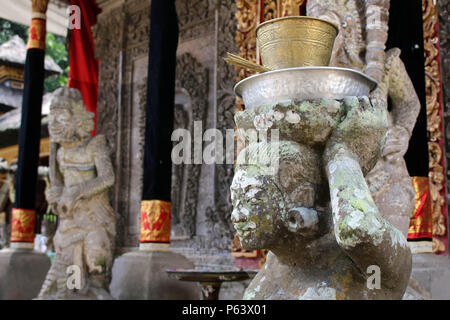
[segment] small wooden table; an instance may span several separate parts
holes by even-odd
[[[228,281],[241,281],[251,279],[257,274],[258,270],[223,270],[215,271],[190,269],[167,269],[166,271],[170,278],[182,281],[188,281],[199,282],[201,287],[203,300],[219,300],[220,289],[223,282]]]

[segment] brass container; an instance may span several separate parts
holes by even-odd
[[[290,16],[267,21],[258,26],[256,30],[258,44],[263,66],[273,70],[297,67],[322,66],[328,66],[330,62],[333,47],[335,39],[338,33],[338,28],[333,24],[324,20],[310,17],[296,16]]]

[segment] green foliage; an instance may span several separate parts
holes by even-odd
[[[65,45],[65,38],[60,36],[55,35],[47,32],[46,43],[46,55],[50,57],[60,66],[63,71],[61,75],[57,76],[53,76],[46,79],[44,85],[46,92],[52,92],[57,89],[67,84],[69,71],[69,60]]]
[[[49,33],[47,33],[46,42],[46,56],[50,57],[60,66],[63,71],[63,74],[49,77],[46,79],[44,84],[45,92],[51,92],[67,84],[69,71],[69,59],[65,44],[66,38]],[[16,35],[20,36],[24,41],[26,43],[28,39],[28,27],[11,21],[0,18],[0,44],[1,44],[9,40]]]

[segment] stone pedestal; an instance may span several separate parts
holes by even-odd
[[[0,300],[30,300],[36,298],[44,281],[51,264],[50,260],[46,254],[27,249],[5,249],[0,251]]]
[[[194,268],[194,264],[182,255],[168,251],[164,252],[158,251],[137,251],[124,254],[115,260],[112,271],[112,281],[110,287],[110,293],[114,298],[122,300],[198,300],[200,296],[200,290],[197,283],[186,282],[170,279],[165,270],[168,269],[190,269]]]

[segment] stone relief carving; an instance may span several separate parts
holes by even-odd
[[[191,132],[191,137],[194,137],[194,121],[199,121],[204,129],[208,102],[207,100],[209,87],[208,82],[209,72],[191,54],[187,53],[177,57],[176,78],[176,91],[183,91],[188,94],[190,102],[189,109],[184,109],[182,105],[176,105],[175,110],[174,129],[181,128],[187,129]],[[184,164],[182,165],[173,165],[172,204],[172,213],[173,217],[172,230],[173,238],[192,238],[196,233],[196,220],[200,173],[201,171],[201,164]],[[192,153],[192,161],[194,156]]]
[[[236,11],[236,4],[234,0],[220,0],[218,3],[218,13],[219,15],[217,33],[217,89],[216,93],[217,99],[217,107],[216,111],[217,123],[217,129],[221,131],[225,137],[226,133],[226,129],[233,129],[235,125],[233,119],[235,107],[235,96],[233,90],[237,73],[233,67],[226,64],[221,57],[225,56],[227,51],[236,52],[237,50],[235,45],[236,25],[235,15]],[[209,233],[207,242],[209,246],[220,249],[229,250],[234,234],[230,219],[230,215],[232,210],[229,187],[231,183],[234,171],[233,165],[225,164],[217,164],[215,167],[215,208],[208,207],[206,211],[206,215],[208,220]]]
[[[392,110],[389,114],[390,124],[387,137],[387,142],[383,151],[383,156],[373,170],[366,177],[376,204],[383,215],[406,236],[409,228],[409,220],[415,206],[415,193],[403,157],[407,150],[410,137],[420,110],[420,102],[410,79],[400,58],[400,51],[395,49],[385,52],[376,48],[385,45],[387,38],[387,28],[389,12],[389,0],[375,1],[313,0],[308,0],[307,5],[308,15],[322,18],[331,21],[341,28],[334,47],[331,65],[353,68],[364,72],[378,81],[380,85],[373,95],[382,100],[387,105],[388,95],[392,102]],[[375,11],[379,19],[371,19]]]
[[[171,227],[171,239],[175,240],[178,238],[189,238],[185,230],[182,226],[180,216],[183,209],[184,199],[186,196],[186,191],[183,185],[184,177],[185,177],[184,173],[186,170],[186,164],[182,163],[176,165],[172,164],[172,182],[171,205],[172,216]],[[185,129],[189,128],[190,119],[188,111],[185,109],[185,105],[176,103],[174,111],[174,132],[179,129]],[[195,229],[195,215],[193,216],[194,222],[188,222],[188,226],[194,225],[194,231]],[[180,142],[173,142],[174,146]],[[193,192],[197,196],[198,192]]]
[[[252,128],[260,131],[278,128],[284,140],[254,142],[247,145],[238,156],[235,176],[231,187],[233,206],[232,221],[238,233],[242,247],[247,250],[270,249],[265,265],[253,280],[245,292],[244,299],[401,299],[406,289],[411,271],[411,253],[405,237],[382,217],[370,194],[364,175],[373,168],[381,154],[388,125],[388,119],[384,101],[376,99],[350,97],[342,100],[329,100],[294,102],[289,105],[264,106],[236,113],[237,128]],[[307,121],[310,127],[304,130],[288,131],[287,123],[290,112]],[[276,113],[278,121],[260,130],[252,121],[254,113],[264,116]],[[379,266],[382,286],[377,290],[371,290],[368,284],[368,273],[372,266]],[[317,127],[331,127],[328,134],[317,135]],[[319,118],[312,111],[321,107],[324,111]],[[273,162],[278,160],[278,170],[273,171]]]
[[[99,90],[98,109],[97,132],[105,135],[112,150],[115,150],[116,145],[118,102],[119,72],[120,54],[122,51],[123,34],[122,25],[123,27],[124,13],[122,8],[118,8],[105,17],[100,16],[97,24],[93,28],[93,34],[96,50],[97,57],[101,59],[100,65],[99,84]],[[110,32],[115,29],[118,32]]]
[[[54,237],[55,259],[39,294],[39,299],[89,298],[96,299],[110,298],[107,290],[112,263],[115,231],[115,214],[109,203],[108,189],[114,185],[114,173],[105,136],[99,135],[93,138],[89,135],[93,128],[93,114],[86,111],[81,94],[77,89],[61,88],[54,93],[54,100],[50,103],[49,130],[51,142],[57,145],[51,156],[50,172],[51,186],[46,194],[48,202],[53,208],[53,213],[59,216],[59,225]],[[68,286],[68,268],[79,267],[80,274],[73,269],[69,272],[80,276],[80,285],[75,293]],[[72,284],[77,285],[75,279]]]
[[[176,5],[179,22],[180,34],[180,40],[184,41],[199,37],[209,33],[213,32],[215,21],[215,9],[217,0],[176,0]]]

